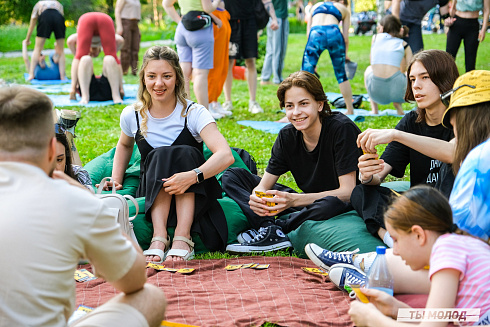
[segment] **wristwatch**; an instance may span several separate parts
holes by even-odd
[[[201,171],[197,168],[196,168],[192,170],[196,173],[197,177],[197,184],[198,184],[204,181],[204,176],[202,172],[203,171]]]

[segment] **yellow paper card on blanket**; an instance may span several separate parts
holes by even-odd
[[[195,269],[191,268],[190,268],[182,268],[176,271],[179,273],[186,274],[188,274],[192,273]]]
[[[255,266],[254,265],[253,269],[261,270],[264,269],[268,269],[270,266],[270,264],[259,264]]]
[[[168,271],[174,273],[178,271],[180,269],[168,268],[164,268],[161,270],[166,271]]]
[[[162,270],[166,267],[163,265],[156,264],[154,263],[148,262],[146,267],[148,268],[152,268],[156,270]]]
[[[306,272],[317,274],[319,274],[324,276],[328,276],[328,273],[318,268],[316,268],[302,267],[302,270]]]
[[[166,321],[162,321],[161,326],[164,327],[197,327],[199,326],[190,325],[179,323],[172,322]]]
[[[241,263],[240,265],[229,265],[224,268],[226,270],[230,271],[240,269],[242,267]]]
[[[244,264],[240,267],[243,269],[247,268],[251,268],[256,266],[259,265],[254,263],[250,263],[248,264]]]
[[[84,282],[97,279],[92,273],[85,269],[80,269],[82,270],[76,270],[74,274],[74,277],[77,282]]]

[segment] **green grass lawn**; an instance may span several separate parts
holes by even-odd
[[[234,110],[232,118],[224,118],[218,121],[218,127],[231,146],[247,149],[256,158],[260,174],[265,170],[270,154],[270,150],[275,140],[275,135],[239,125],[235,121],[244,120],[277,120],[282,118],[276,95],[277,85],[258,86],[257,99],[266,112],[255,116],[248,112],[248,89],[246,81],[235,80],[233,86],[233,96]],[[84,164],[115,146],[120,133],[119,122],[119,116],[124,106],[119,104],[114,106],[82,108],[76,107],[71,109],[81,110],[82,118],[77,127],[77,146]],[[369,64],[369,53],[371,37],[367,36],[351,36],[349,50],[350,59],[358,63],[358,71],[351,83],[354,94],[366,93],[363,81],[363,72]],[[303,51],[307,40],[305,34],[290,34],[284,72],[284,77],[300,69]],[[23,74],[25,69],[22,58],[0,58],[0,78],[9,83],[24,84]],[[9,49],[20,50],[21,41],[25,37],[26,27],[2,26],[0,30],[0,48],[5,49],[9,43]],[[339,92],[338,84],[335,79],[330,59],[327,53],[323,53],[318,66],[318,71],[321,76],[321,81],[326,92]],[[362,131],[368,128],[393,128],[398,122],[399,118],[388,116],[366,117],[365,121],[357,124]],[[426,48],[445,49],[445,36],[437,34],[423,35]],[[154,40],[170,34],[147,25],[142,25],[142,40]],[[490,63],[482,58],[487,58],[490,52],[490,48],[484,43],[480,46],[476,69],[490,69]],[[292,187],[297,188],[290,174],[280,177],[280,182]],[[464,56],[461,49],[457,62],[460,72],[464,71]],[[136,76],[124,76],[125,83],[134,84],[138,82]],[[73,56],[67,54],[67,74],[70,75],[70,69]],[[95,63],[95,69],[96,73],[101,71],[101,58],[96,58]],[[405,109],[413,108],[412,104],[407,103],[403,105]],[[369,109],[369,102],[363,102],[363,108]],[[141,59],[146,48],[142,48],[139,53]],[[67,31],[67,35],[75,30],[71,27]],[[385,147],[379,146],[379,153],[383,151]],[[379,108],[392,108],[387,105]],[[223,94],[219,101],[224,101]]]

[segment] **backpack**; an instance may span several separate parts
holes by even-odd
[[[139,211],[139,207],[137,202],[132,196],[128,195],[124,195],[117,194],[115,188],[112,188],[112,193],[106,193],[102,194],[102,190],[104,185],[106,181],[113,181],[111,177],[104,177],[101,181],[96,193],[96,196],[102,200],[106,206],[112,209],[116,218],[116,222],[120,225],[122,231],[138,244],[138,241],[133,230],[133,225],[131,221],[136,217]],[[136,213],[134,217],[129,217],[129,208],[128,203],[126,199],[132,201],[136,209]]]
[[[231,147],[240,157],[244,163],[249,169],[252,174],[256,175],[258,174],[257,169],[257,165],[255,160],[250,154],[250,153],[243,149],[235,147]]]
[[[265,8],[263,2],[262,4],[262,0],[255,0],[255,5],[254,9],[257,28],[257,31],[264,29],[267,25],[269,21],[269,14]]]
[[[346,108],[345,102],[343,97],[341,96],[330,102],[334,107],[338,109],[341,108]],[[360,107],[364,98],[363,95],[353,95],[353,107],[356,108],[356,109]]]

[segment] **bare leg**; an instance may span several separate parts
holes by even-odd
[[[133,293],[129,294],[120,293],[108,301],[107,303],[123,303],[131,306],[140,312],[146,319],[150,327],[156,327],[161,325],[161,323],[165,318],[165,314],[167,303],[164,292],[159,288],[147,282],[142,289]],[[90,314],[70,326],[76,327],[79,324],[86,325],[90,324]],[[100,307],[102,311],[105,304]],[[110,315],[113,312],[106,312]]]
[[[394,102],[393,104],[396,110],[397,110],[397,114],[399,115],[403,115],[405,114],[402,107],[401,103],[398,103]]]
[[[225,101],[232,101],[231,94],[233,79],[233,68],[235,61],[236,60],[230,59],[228,70],[228,74],[224,85]]]
[[[81,58],[78,67],[78,76],[79,82],[82,98],[80,103],[87,104],[90,100],[90,96],[89,92],[91,79],[93,75],[93,62],[90,56],[86,55]]]
[[[256,67],[255,58],[247,58],[249,59],[245,59],[246,71],[246,75],[249,91],[249,97],[250,101],[256,101],[257,76],[257,71]]]
[[[158,236],[162,237],[167,240],[167,224],[168,218],[172,197],[173,196],[165,192],[162,188],[158,194],[151,208],[151,214],[153,226],[153,237]],[[165,245],[159,241],[155,241],[150,245],[149,249],[159,249],[165,251]],[[146,261],[160,261],[161,258],[157,256],[148,256]]]
[[[183,193],[185,194],[175,196],[177,217],[177,224],[174,236],[182,236],[191,239],[190,231],[194,218],[195,201],[195,197],[194,193]],[[189,251],[191,250],[188,244],[182,241],[174,241],[172,244],[172,249],[181,249]],[[172,256],[168,256],[166,261],[179,261],[183,259],[180,257]]]
[[[78,69],[80,62],[80,60],[78,59],[73,59],[72,63],[71,72],[71,78],[72,82],[71,83],[70,100],[76,100],[76,89],[78,82]]]
[[[61,81],[66,79],[65,63],[64,44],[65,39],[57,39],[55,43],[55,50],[58,55],[59,55],[59,60],[58,65],[59,67],[60,77]]]
[[[29,75],[28,80],[30,80],[34,79],[34,70],[37,65],[39,62],[39,58],[42,50],[43,50],[46,39],[41,37],[36,37],[35,42],[35,47],[33,51],[31,60],[31,64],[29,68]]]
[[[192,77],[192,63],[190,62],[180,62],[180,65],[183,71],[185,83],[185,92],[186,92],[188,97],[190,98],[190,81]]]
[[[122,103],[120,92],[120,86],[122,78],[122,71],[121,67],[117,63],[113,56],[105,56],[103,60],[103,75],[107,77],[111,88],[112,98],[115,103]]]
[[[386,254],[387,263],[391,273],[394,277],[394,294],[428,294],[430,289],[430,282],[428,276],[428,270],[424,270],[414,271],[402,260],[400,256],[395,256],[392,249],[387,249]]]
[[[348,80],[345,81],[339,84],[339,86],[340,90],[345,102],[347,110],[347,114],[350,115],[354,114],[354,110],[352,102],[352,91],[350,83]]]
[[[193,69],[193,79],[194,83],[193,87],[194,95],[196,96],[197,102],[207,108],[209,104],[208,93],[208,77],[209,69]]]

